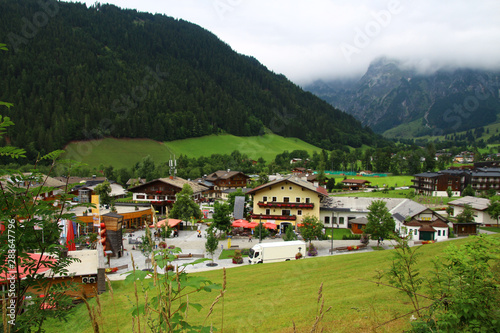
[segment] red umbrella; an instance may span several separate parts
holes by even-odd
[[[273,229],[273,230],[277,228],[276,224],[271,222],[267,222],[263,224],[264,227],[268,229]]]
[[[254,222],[250,222],[244,227],[246,228],[250,228],[252,229],[258,226],[260,224],[255,222]]]
[[[235,227],[239,227],[248,228],[248,226],[246,226],[250,223],[246,220],[242,219],[238,219],[238,220],[233,221],[232,226]]]
[[[66,240],[68,251],[74,251],[76,250],[76,246],[74,242],[75,237],[74,234],[73,222],[70,220],[69,219],[67,227]]]

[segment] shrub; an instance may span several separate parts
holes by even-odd
[[[243,262],[242,254],[240,250],[235,250],[234,255],[232,259],[233,264],[242,264]]]
[[[343,235],[342,239],[345,240],[361,240],[362,235],[360,234],[353,234],[351,235]]]
[[[308,252],[308,256],[317,256],[318,253],[317,250],[312,243],[311,243],[309,247],[307,248]]]

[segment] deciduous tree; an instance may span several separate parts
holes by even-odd
[[[388,238],[393,235],[395,228],[395,222],[386,206],[385,202],[381,200],[377,200],[372,202],[368,208],[369,212],[367,216],[368,222],[364,230],[365,233],[370,235],[372,239],[383,239]]]

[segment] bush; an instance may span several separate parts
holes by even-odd
[[[244,255],[249,255],[249,250],[251,249],[241,249],[241,254]]]
[[[345,240],[361,240],[362,235],[360,234],[353,234],[351,235],[343,235],[342,239]]]
[[[309,247],[307,248],[308,254],[308,256],[317,256],[318,252],[317,250],[312,243],[311,243]]]
[[[235,250],[234,255],[232,259],[233,264],[242,264],[243,262],[242,254],[240,250]]]

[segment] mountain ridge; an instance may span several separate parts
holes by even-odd
[[[14,145],[26,148],[31,158],[61,147],[73,140],[97,139],[110,136],[118,138],[147,138],[164,141],[222,133],[244,136],[264,134],[268,129],[281,136],[298,138],[319,147],[330,150],[348,146],[359,147],[364,144],[375,146],[389,143],[362,125],[354,117],[336,109],[312,94],[303,90],[283,76],[274,74],[252,57],[238,54],[208,31],[194,24],[163,15],[124,10],[112,5],[95,5],[89,8],[80,3],[49,2],[53,6],[57,6],[57,13],[37,29],[36,36],[15,47],[9,44],[9,36],[21,36],[27,19],[40,12],[40,4],[34,0],[7,0],[0,3],[0,41],[5,41],[11,50],[1,54],[0,71],[0,100],[15,104],[9,115],[16,124],[7,135]]]
[[[454,69],[442,69],[432,73],[420,73],[413,68],[407,67],[400,61],[383,57],[372,62],[364,75],[360,78],[346,82],[340,81],[327,82],[319,81],[305,87],[334,106],[353,115],[365,125],[370,126],[376,133],[383,133],[402,125],[421,120],[421,126],[411,133],[405,132],[405,136],[441,135],[476,128],[497,121],[497,115],[500,111],[499,90],[500,84],[500,72],[464,68]]]

